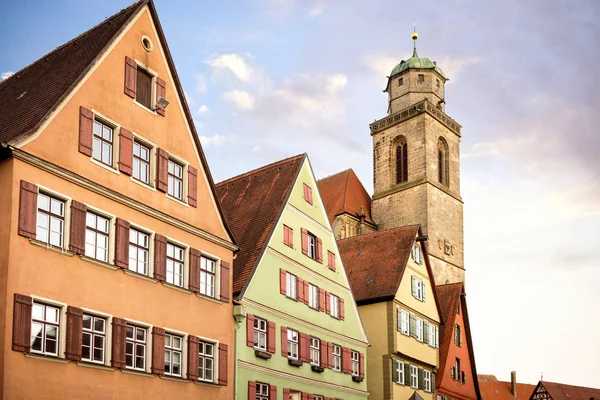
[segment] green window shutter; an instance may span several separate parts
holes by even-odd
[[[408,363],[405,363],[404,366],[404,384],[409,386],[411,385],[410,366]]]
[[[424,281],[422,284],[422,300],[425,301],[426,301],[426,285]]]
[[[430,344],[429,343],[429,335],[430,327],[429,323],[425,321],[423,325],[424,329],[423,336],[424,334],[424,343]]]
[[[410,322],[409,326],[410,332],[410,336],[416,338],[416,320],[415,316],[411,314],[410,317]]]
[[[400,331],[401,331],[401,311],[398,307],[397,309],[397,330]]]
[[[412,295],[416,297],[416,277],[411,275],[411,285]]]
[[[421,368],[419,368],[418,371],[418,388],[420,389],[424,389],[425,386],[424,385],[423,369]]]
[[[393,359],[392,360],[392,372],[393,382],[398,383],[399,379],[398,368],[397,370],[398,365],[398,361]]]

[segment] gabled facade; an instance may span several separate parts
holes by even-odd
[[[4,348],[0,360],[0,390],[3,398],[144,398],[151,392],[153,397],[231,399],[233,395],[233,305],[231,301],[231,266],[237,246],[221,213],[212,179],[152,1],[137,2],[0,83],[0,142],[0,205],[1,209],[0,253],[0,342]]]
[[[365,357],[368,344],[329,221],[307,156],[299,155],[255,170],[219,183],[217,189],[221,203],[235,235],[240,241],[241,250],[234,262],[234,295],[239,305],[235,306],[236,330],[236,399],[284,400],[367,399],[367,371]]]
[[[529,400],[595,400],[600,398],[600,389],[570,385],[559,383],[543,381],[539,381],[532,394]]]
[[[466,301],[466,296],[463,283],[456,284],[438,285],[437,290],[440,301],[445,323],[440,329],[440,363],[436,378],[437,400],[481,400],[477,374]]]
[[[407,227],[375,232],[337,241],[338,245],[371,346],[368,351],[367,366],[369,372],[368,389],[372,398],[405,400],[414,395],[426,399],[434,399],[435,385],[435,371],[438,365],[439,327],[443,321],[435,289],[435,285],[425,243],[426,237],[422,236],[419,226]]]
[[[511,371],[511,381],[499,381],[494,375],[482,374],[478,374],[478,381],[482,398],[486,400],[529,400],[536,386],[530,384],[518,383],[517,380],[516,371]]]

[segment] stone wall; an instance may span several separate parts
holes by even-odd
[[[445,111],[445,103],[438,103],[445,98],[445,87],[444,79],[431,70],[427,69],[421,70],[411,69],[389,81],[388,94],[388,101],[390,105],[388,110],[388,114],[393,114],[406,108],[426,98],[435,105],[439,105],[442,111]],[[418,75],[422,74],[424,77],[424,82],[418,82]],[[399,85],[400,78],[402,78],[402,85]]]

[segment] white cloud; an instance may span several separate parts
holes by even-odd
[[[347,77],[342,74],[336,74],[325,77],[327,82],[325,88],[326,92],[331,95],[335,95],[345,87],[348,81]]]
[[[224,136],[217,134],[210,136],[200,136],[200,140],[203,146],[209,146],[220,147],[225,141],[226,140]]]
[[[8,72],[4,72],[0,73],[0,80],[4,80],[8,78],[14,74],[14,72],[6,71]]]
[[[253,75],[253,70],[242,56],[238,54],[222,54],[204,62],[214,68],[221,69],[227,69],[238,79],[243,82],[250,82]]]
[[[196,76],[196,91],[200,93],[204,93],[206,91],[207,87],[207,83],[205,78],[203,74],[197,73]]]
[[[256,146],[253,147],[251,151],[254,153],[258,152],[260,149],[260,147],[256,145]]]
[[[245,91],[237,90],[232,90],[224,93],[223,96],[226,100],[233,102],[239,109],[246,110],[250,110],[254,109],[255,105],[255,100],[253,96],[249,93]]]
[[[202,105],[197,111],[198,114],[202,114],[208,111],[208,107],[206,105]]]
[[[442,69],[444,73],[449,79],[448,84],[456,82],[462,71],[467,67],[473,64],[481,62],[483,60],[479,57],[471,56],[472,57],[459,58],[445,57],[438,61],[437,63]]]
[[[323,12],[325,8],[325,4],[323,3],[318,3],[310,9],[308,13],[308,15],[312,18],[316,17],[323,13]]]
[[[375,78],[380,79],[389,75],[392,70],[401,60],[396,56],[392,56],[388,54],[378,53],[376,54],[369,54],[362,56],[363,64],[370,68],[377,76]]]

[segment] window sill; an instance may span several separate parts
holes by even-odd
[[[24,353],[24,357],[28,358],[46,361],[63,364],[68,364],[69,362],[68,360],[59,358],[55,356],[51,356],[39,354],[31,353]]]
[[[193,292],[189,290],[179,286],[166,282],[161,282],[163,286],[172,289],[188,294],[192,294]]]
[[[103,364],[99,364],[83,361],[79,361],[75,363],[77,364],[77,365],[82,367],[95,369],[107,371],[113,371],[116,369],[112,367],[109,367]]]
[[[118,170],[111,166],[109,166],[100,161],[97,160],[92,157],[90,157],[90,161],[95,164],[117,175],[120,175],[120,172]]]
[[[64,248],[54,246],[38,240],[36,239],[29,239],[30,243],[36,246],[37,246],[68,256],[72,256],[75,254],[70,251]]]
[[[144,371],[140,371],[129,369],[121,369],[121,372],[127,374],[135,375],[149,378],[153,378],[155,375]]]
[[[352,376],[352,380],[355,382],[359,382],[359,383],[363,381],[365,379],[358,376]]]
[[[288,364],[295,367],[300,367],[304,364],[303,363],[301,360],[288,358]]]
[[[85,261],[90,262],[92,263],[114,271],[118,270],[120,268],[110,264],[84,255],[80,255],[80,258]]]
[[[146,111],[156,116],[157,115],[156,111],[153,110],[138,102],[136,101],[138,100],[133,99],[133,103]]]
[[[298,302],[298,299],[293,297],[291,297],[286,294],[287,295],[285,295],[287,299]]]
[[[188,204],[183,201],[172,196],[167,193],[166,196],[169,200],[173,201],[183,206],[188,207],[189,207],[189,204]]]
[[[315,365],[311,365],[311,370],[314,372],[320,373],[324,372],[324,368],[320,366]]]
[[[123,269],[123,272],[128,275],[144,280],[155,283],[158,282],[160,282],[156,279],[136,272],[134,272],[128,269]]]
[[[268,354],[268,352],[256,349],[255,350],[255,356],[260,358],[267,359],[267,360],[273,357],[272,356],[269,352]]]
[[[196,296],[199,298],[214,302],[218,304],[225,304],[221,300],[214,297],[212,297],[198,293],[196,293]]]
[[[149,190],[156,192],[156,188],[148,184],[136,179],[132,176],[131,176],[130,180],[134,183],[143,187]]]
[[[212,387],[216,386],[220,386],[218,384],[213,381],[214,382],[208,381],[197,380],[199,379],[192,381],[195,383],[193,384],[201,385],[212,386]]]
[[[166,375],[159,375],[159,377],[160,379],[170,381],[182,383],[188,383],[191,382],[187,379],[181,377]]]

